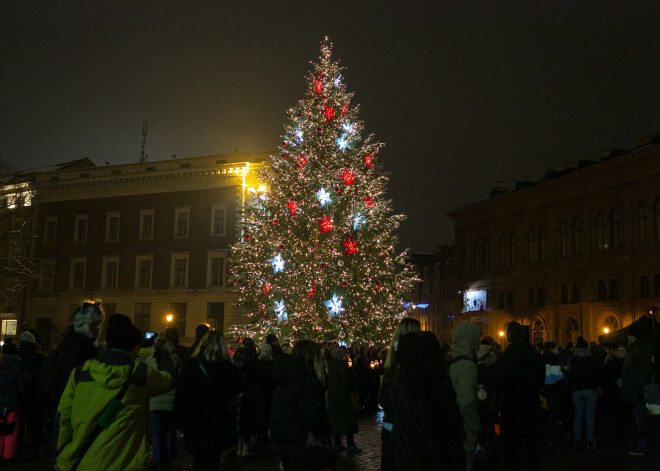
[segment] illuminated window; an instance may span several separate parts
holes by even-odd
[[[609,329],[610,333],[615,331],[619,329],[620,325],[618,319],[614,316],[609,316],[604,320],[603,325],[603,327]]]

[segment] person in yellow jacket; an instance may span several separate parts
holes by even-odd
[[[129,318],[121,314],[115,314],[108,319],[107,348],[103,353],[73,370],[59,404],[60,422],[56,467],[60,471],[141,471],[147,469],[149,443],[148,434],[149,412],[149,398],[162,394],[172,388],[171,361],[167,357],[161,361],[160,370],[156,370],[135,359],[137,355],[142,334],[131,322]]]

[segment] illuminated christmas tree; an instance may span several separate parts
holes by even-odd
[[[402,305],[418,280],[404,261],[405,254],[395,254],[397,238],[394,233],[405,216],[392,214],[391,201],[385,198],[386,178],[376,171],[377,154],[383,144],[362,138],[363,124],[358,118],[358,107],[352,103],[353,94],[346,91],[342,69],[331,58],[331,44],[327,39],[322,43],[320,61],[310,72],[306,97],[289,111],[279,155],[271,156],[271,164],[260,171],[261,191],[254,192],[245,204],[240,224],[241,238],[233,247],[231,258],[231,284],[240,294],[239,307],[247,314],[247,323],[234,326],[231,332],[237,337],[247,336],[261,340],[270,332],[289,340],[308,338],[319,341],[333,340],[374,343],[389,339],[407,308]]]

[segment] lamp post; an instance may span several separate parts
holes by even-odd
[[[608,327],[604,327],[603,330],[604,334],[608,334],[610,330]]]

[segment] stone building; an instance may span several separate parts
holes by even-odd
[[[530,341],[575,341],[579,334],[595,342],[601,334],[630,324],[660,302],[660,135],[637,139],[635,149],[628,151],[611,149],[549,171],[540,179],[528,179],[518,182],[513,189],[497,188],[486,198],[449,212],[455,223],[456,263],[452,282],[455,290],[463,295],[463,306],[456,306],[457,322],[476,322],[484,324],[484,332],[497,338],[503,333],[508,322],[515,320],[530,326]]]
[[[97,167],[90,163],[86,168],[62,169],[37,173],[33,182],[37,237],[32,251],[39,264],[39,281],[28,298],[23,328],[35,327],[46,343],[52,344],[71,321],[72,314],[83,299],[102,299],[107,315],[120,312],[131,317],[142,331],[153,331],[176,325],[181,337],[191,342],[197,324],[206,323],[221,331],[237,321],[236,296],[225,285],[227,255],[230,246],[237,238],[235,223],[241,205],[255,193],[256,171],[268,158],[268,154],[236,154]]]

